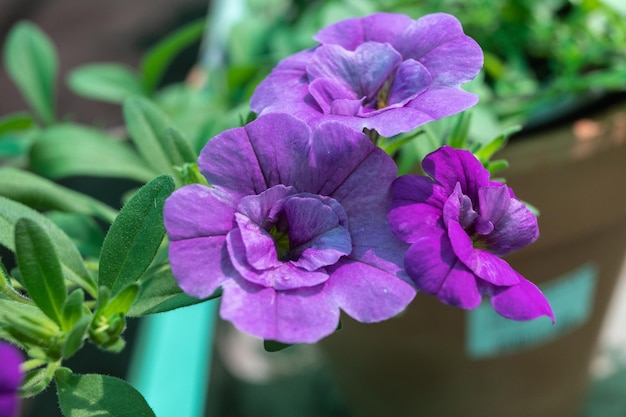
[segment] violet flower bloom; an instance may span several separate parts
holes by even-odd
[[[406,245],[394,237],[385,218],[391,202],[390,186],[396,175],[395,163],[382,151],[373,145],[365,135],[333,122],[323,124],[313,131],[303,122],[285,114],[271,114],[260,118],[246,126],[221,133],[210,141],[201,152],[197,165],[212,187],[196,184],[188,185],[174,192],[166,201],[164,212],[165,225],[170,241],[169,257],[173,274],[183,291],[194,297],[206,297],[222,286],[220,315],[241,330],[261,338],[288,343],[313,343],[334,332],[338,325],[340,309],[360,322],[375,322],[390,318],[402,311],[415,295],[414,286],[401,267]]]
[[[500,257],[522,248],[536,240],[539,234],[536,216],[517,199],[506,185],[490,180],[489,173],[469,151],[457,150],[444,146],[427,156],[423,162],[423,169],[431,178],[424,176],[406,175],[395,180],[392,186],[393,203],[388,217],[390,225],[396,236],[411,245],[405,256],[405,269],[420,290],[428,294],[435,295],[444,303],[466,309],[476,308],[481,302],[483,294],[488,296],[496,312],[509,319],[528,320],[544,315],[555,321],[550,305],[538,288],[515,271]]]
[[[17,417],[19,414],[19,409],[20,403],[18,391],[22,382],[23,376],[20,367],[23,359],[19,350],[12,345],[0,341],[0,417]]]
[[[463,90],[459,86],[473,79],[482,67],[483,55],[477,43],[464,34],[460,23],[455,17],[442,13],[427,15],[415,21],[402,14],[377,13],[366,17],[348,19],[322,29],[314,38],[321,45],[283,59],[267,78],[259,84],[251,99],[251,109],[260,114],[277,112],[291,114],[305,121],[313,127],[325,120],[336,120],[358,131],[365,129],[374,130],[386,137],[409,131],[425,123],[457,113],[474,105],[478,101],[476,96]]]

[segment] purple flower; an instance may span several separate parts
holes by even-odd
[[[394,237],[388,226],[386,215],[391,201],[390,186],[396,175],[396,165],[386,154],[372,144],[365,135],[333,122],[322,124],[313,131],[303,122],[284,114],[271,114],[260,118],[244,127],[226,131],[212,139],[201,152],[198,165],[211,186],[189,185],[174,192],[166,202],[164,212],[165,224],[170,241],[169,257],[173,274],[184,292],[198,298],[210,296],[219,286],[223,288],[220,315],[241,330],[262,338],[288,343],[313,343],[334,332],[338,325],[340,309],[360,322],[377,322],[391,317],[402,311],[415,295],[415,289],[401,267],[406,245]]]
[[[314,37],[321,45],[285,58],[257,88],[251,99],[251,109],[260,114],[281,112],[293,115],[314,126],[326,120],[336,120],[358,131],[367,128],[387,137],[411,130],[425,123],[451,115],[473,106],[478,97],[463,90],[458,86],[473,79],[482,67],[483,55],[477,43],[464,34],[460,23],[454,16],[441,13],[427,15],[415,21],[402,14],[377,13],[363,18],[346,19],[323,29]]]
[[[22,356],[19,350],[12,345],[0,341],[0,417],[15,417],[19,415],[19,396],[18,391],[23,379],[23,375],[20,369],[22,361]]]
[[[538,288],[515,271],[500,257],[522,248],[536,240],[539,234],[536,217],[526,206],[515,198],[512,191],[506,185],[490,180],[489,173],[469,151],[457,150],[445,146],[425,157],[422,168],[431,177],[411,175],[399,177],[392,185],[393,203],[388,217],[390,225],[396,236],[411,245],[405,256],[405,269],[419,289],[438,298],[445,303],[466,309],[477,308],[484,294],[488,296],[496,312],[504,317],[516,320],[529,320],[545,314],[555,321],[550,305]]]

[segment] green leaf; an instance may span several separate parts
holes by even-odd
[[[163,223],[163,207],[165,200],[174,190],[174,181],[169,175],[163,175],[156,178],[141,188],[128,202],[122,209],[106,235],[100,257],[99,284],[108,287],[114,294],[126,286],[138,280],[151,263],[158,249],[165,234]]]
[[[8,167],[0,169],[0,194],[36,209],[43,210],[56,210],[73,213],[78,213],[95,216],[110,223],[116,218],[117,211],[105,204],[93,198],[60,185],[29,172]]]
[[[66,330],[70,329],[82,318],[83,314],[84,296],[84,292],[80,289],[76,289],[68,296],[63,305],[62,310],[62,314],[64,326],[62,327]]]
[[[73,374],[66,368],[59,368],[55,374],[55,379],[60,407],[65,417],[155,417],[154,413],[146,401],[136,389],[126,382],[114,377],[96,374]]]
[[[0,118],[0,136],[9,132],[20,131],[24,131],[33,128],[35,125],[33,118],[29,113],[21,112],[9,114]]]
[[[42,132],[36,139],[31,150],[31,167],[35,172],[52,179],[56,179],[78,175],[108,177],[125,178],[133,179],[142,182],[150,181],[156,174],[144,162],[128,144],[121,141],[98,130],[74,124],[62,124],[51,127]]]
[[[18,266],[22,275],[23,282],[30,297],[43,312],[60,326],[64,324],[62,310],[67,296],[64,275],[52,241],[43,227],[33,220],[27,218],[23,218],[18,220],[15,226],[15,249]]]
[[[81,317],[79,320],[68,333],[63,348],[62,354],[63,358],[67,359],[74,355],[84,344],[89,326],[92,320],[92,316],[88,314]]]
[[[184,293],[180,288],[173,277],[169,265],[165,264],[156,269],[145,278],[141,283],[141,289],[138,297],[133,304],[128,314],[130,316],[141,316],[174,310],[175,309],[200,303],[217,297],[221,294],[220,290],[206,299],[200,299],[194,298]]]
[[[55,371],[58,365],[52,363],[44,367],[33,370],[27,373],[24,381],[20,389],[20,396],[27,398],[37,395],[47,388],[52,380]]]
[[[112,103],[122,103],[125,98],[132,95],[140,95],[143,93],[141,83],[138,76],[130,69],[122,65],[106,63],[93,64],[85,65],[74,70],[69,74],[68,81],[68,86],[76,93],[85,97]]]
[[[95,282],[92,280],[76,247],[68,236],[53,223],[47,219],[41,214],[24,205],[1,196],[0,197],[0,244],[6,247],[10,250],[15,251],[14,228],[19,218],[28,218],[33,220],[43,227],[54,244],[55,249],[59,257],[65,278],[77,284],[86,290],[90,295],[95,296],[97,293]]]
[[[162,134],[171,124],[169,117],[158,107],[151,101],[142,97],[135,96],[125,99],[123,106],[123,110],[125,122],[131,137],[143,159],[158,173],[167,173],[171,175],[175,174],[172,162],[161,139]]]
[[[7,73],[20,90],[25,99],[46,124],[54,123],[54,84],[57,74],[57,56],[54,46],[47,36],[36,26],[29,22],[23,21],[16,24],[10,32],[5,45],[4,54],[4,60]]]
[[[144,91],[151,95],[155,91],[169,65],[180,52],[202,36],[206,23],[206,19],[200,19],[181,28],[161,41],[147,52],[141,63],[141,74],[143,83]]]
[[[171,165],[180,167],[187,163],[190,164],[195,163],[197,156],[195,152],[191,146],[189,141],[181,130],[173,126],[169,126],[160,134],[160,138],[167,156],[168,156]]]

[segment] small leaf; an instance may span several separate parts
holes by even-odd
[[[138,76],[130,69],[122,65],[105,63],[85,65],[74,70],[69,74],[68,81],[68,86],[76,93],[85,97],[112,103],[122,103],[125,98],[132,95],[142,95],[142,86]]]
[[[166,70],[175,57],[185,48],[201,37],[204,32],[206,19],[202,19],[186,25],[164,39],[148,51],[141,62],[141,73],[144,89],[148,94],[152,94],[158,86]]]
[[[0,244],[6,247],[10,250],[15,251],[15,246],[14,231],[15,225],[20,218],[28,218],[33,220],[43,227],[54,244],[55,249],[59,257],[63,270],[65,278],[77,284],[86,290],[90,295],[95,296],[97,292],[95,284],[90,276],[76,247],[68,236],[44,216],[28,207],[4,197],[0,196]]]
[[[139,392],[125,381],[114,377],[96,374],[73,374],[66,368],[59,368],[55,374],[55,379],[60,407],[65,417],[155,417],[154,413]]]
[[[139,292],[139,284],[132,284],[127,286],[118,293],[106,303],[106,304],[98,313],[108,316],[119,314],[125,315],[130,309],[136,299]]]
[[[165,234],[163,223],[163,207],[165,200],[174,190],[174,180],[169,176],[163,175],[156,178],[141,188],[128,202],[122,209],[106,235],[100,257],[99,284],[108,287],[113,294],[139,279],[151,263],[158,249]]]
[[[28,113],[21,112],[9,114],[0,118],[0,135],[15,131],[25,131],[34,127],[35,123],[32,116]]]
[[[98,130],[74,124],[60,124],[45,130],[37,137],[31,149],[31,167],[35,172],[52,179],[56,179],[79,175],[124,178],[133,179],[142,182],[148,181],[156,175],[134,151],[125,143]]]
[[[13,82],[17,85],[25,99],[46,124],[54,123],[54,84],[57,74],[58,66],[56,52],[54,46],[47,36],[36,26],[29,22],[23,21],[16,24],[9,34],[5,45],[4,56],[5,67]]]
[[[74,213],[80,213],[95,216],[109,223],[115,219],[117,211],[96,199],[57,184],[51,181],[29,172],[7,167],[8,168],[0,168],[0,194],[38,210],[57,210]]]
[[[31,219],[22,218],[15,224],[15,251],[18,265],[26,289],[30,297],[43,312],[60,326],[64,325],[62,310],[67,296],[65,282],[61,266],[54,247],[53,243],[43,227]]]
[[[166,153],[168,155],[171,165],[176,166],[182,166],[187,163],[195,163],[197,156],[190,144],[189,140],[185,136],[182,131],[173,126],[169,126],[160,134],[160,138]]]
[[[163,111],[150,101],[142,97],[135,96],[125,99],[123,106],[123,110],[125,122],[130,135],[138,150],[147,164],[151,166],[157,173],[163,173],[174,174],[174,169],[159,136],[171,123],[170,119]]]
[[[49,364],[45,367],[39,368],[31,371],[26,374],[22,385],[20,388],[20,396],[27,398],[37,395],[47,388],[52,380],[56,366],[53,364]]]
[[[89,314],[81,317],[78,322],[76,322],[73,328],[68,332],[63,349],[62,354],[63,358],[67,359],[74,355],[84,344],[87,334],[89,326],[92,320],[92,316]]]
[[[80,289],[76,289],[68,296],[62,308],[62,314],[64,326],[62,327],[66,330],[70,329],[80,320],[83,315],[84,296],[84,292]]]

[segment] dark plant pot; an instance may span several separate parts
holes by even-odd
[[[626,248],[626,105],[622,104],[599,115],[540,132],[511,142],[501,155],[511,163],[504,175],[517,196],[539,208],[540,238],[536,243],[508,258],[512,266],[543,289],[556,310],[557,324],[553,327],[545,317],[530,323],[509,322],[478,311],[466,312],[443,305],[433,297],[420,294],[406,312],[398,318],[374,325],[363,325],[344,317],[342,331],[322,342],[321,346],[345,400],[356,417],[376,416],[499,417],[576,417],[588,386],[590,361],[613,289],[618,279]]]

